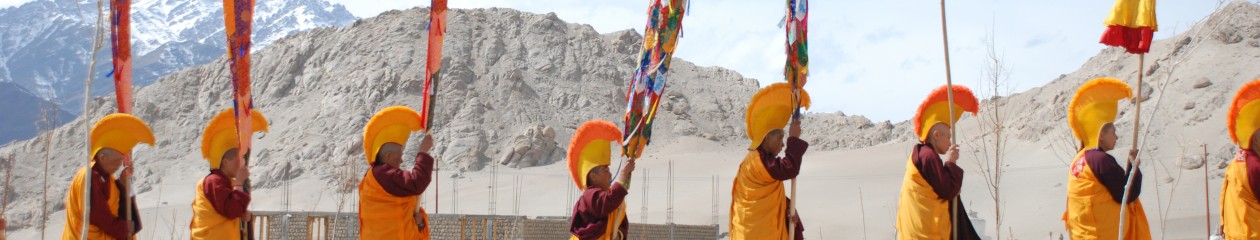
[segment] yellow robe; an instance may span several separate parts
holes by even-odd
[[[227,219],[216,211],[213,206],[203,192],[204,178],[197,183],[195,200],[192,204],[193,213],[193,217],[190,223],[190,235],[191,239],[221,239],[226,240],[241,239],[240,232],[240,218]]]
[[[950,239],[952,226],[949,207],[949,201],[941,200],[932,187],[922,176],[914,165],[912,156],[907,162],[899,201],[896,225],[898,239]]]
[[[82,218],[84,209],[84,198],[83,194],[85,187],[84,180],[90,167],[82,167],[75,175],[72,179],[70,188],[68,189],[66,201],[66,222],[62,237],[63,240],[77,240],[81,238],[80,231],[83,224],[88,224],[87,220]],[[107,202],[110,212],[117,216],[119,201],[120,190],[116,187],[115,180],[112,176],[107,178],[107,183],[110,193]],[[87,239],[114,239],[96,226],[89,224],[88,230]]]
[[[603,235],[596,239],[601,240],[608,240],[627,239],[629,236],[620,236],[614,237],[618,232],[621,222],[617,222],[614,226],[612,219],[622,219],[622,221],[626,221],[624,213],[626,207],[624,201],[619,207],[608,215],[609,222]],[[576,236],[571,236],[570,240],[581,240]]]
[[[732,203],[730,209],[730,239],[788,239],[788,230],[786,218],[788,205],[784,192],[784,184],[770,175],[763,164],[757,151],[749,151],[739,168],[739,173],[735,178],[732,190]]]
[[[1221,196],[1221,221],[1226,239],[1260,239],[1260,204],[1255,197],[1248,180],[1247,167],[1242,155],[1231,162],[1226,169],[1225,178],[1222,185]]]
[[[1091,167],[1085,163],[1084,155],[1085,151],[1080,151],[1073,161],[1069,175],[1068,187],[1067,208],[1062,218],[1073,240],[1103,239],[1107,240],[1119,238],[1119,221],[1121,209],[1121,205],[1114,200],[1104,185],[1096,177]],[[1136,240],[1147,240],[1151,239],[1147,218],[1140,200],[1135,200],[1130,204],[1126,205],[1127,209],[1125,239]]]
[[[397,197],[385,191],[383,187],[378,183],[370,168],[359,185],[360,199],[360,239],[404,239],[408,240],[421,239],[430,239],[428,224],[422,229],[418,226],[413,214],[417,208],[418,196]],[[421,208],[421,213],[424,222],[428,223],[427,213]]]

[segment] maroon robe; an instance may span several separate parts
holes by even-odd
[[[1247,176],[1249,184],[1256,199],[1260,199],[1260,189],[1260,156],[1257,155],[1254,150],[1243,150],[1245,156],[1244,157],[1245,165],[1247,168]]]
[[[915,146],[914,157],[914,165],[925,180],[933,189],[940,199],[945,200],[950,200],[956,197],[960,191],[963,178],[964,171],[954,163],[944,163],[931,144],[925,143]]]
[[[238,218],[244,215],[251,200],[250,194],[240,190],[234,190],[231,181],[220,169],[213,169],[210,174],[205,177],[202,187],[203,193],[217,213],[228,219]]]
[[[1120,203],[1124,194],[1125,181],[1129,178],[1124,168],[1121,168],[1114,157],[1099,148],[1087,149],[1083,156],[1084,160],[1093,171],[1095,176],[1109,192],[1115,202]],[[1133,184],[1130,190],[1128,201],[1130,203],[1138,199],[1141,193],[1142,175],[1139,169],[1134,169],[1134,175]],[[1131,168],[1132,164],[1126,164]]]
[[[125,216],[115,216],[115,214],[110,212],[107,201],[111,195],[107,185],[108,180],[113,178],[112,173],[108,173],[98,164],[92,164],[92,180],[90,200],[91,208],[89,215],[89,224],[96,226],[110,236],[116,239],[129,239],[127,236],[127,225]],[[135,201],[133,196],[130,201],[133,206],[131,209],[132,219],[134,227],[132,233],[140,232],[141,228],[141,223],[138,211],[134,206]],[[126,187],[122,185],[120,181],[115,181],[115,187],[119,188],[119,193],[125,193]],[[120,196],[117,212],[122,213],[125,206],[121,202],[124,198]]]
[[[613,183],[607,190],[596,186],[592,186],[586,189],[576,203],[574,209],[569,230],[572,234],[580,239],[596,239],[602,236],[605,232],[609,223],[608,215],[620,207],[629,191],[619,183]],[[624,214],[618,227],[623,236],[628,236],[629,222]]]
[[[956,163],[944,163],[939,154],[937,154],[932,145],[927,143],[922,143],[915,146],[913,154],[913,163],[920,174],[938,196],[938,200],[951,201],[956,198],[961,202],[960,193],[964,172]],[[960,219],[953,228],[959,230],[958,234],[951,234],[951,240],[957,235],[958,239],[981,239],[972,224],[965,208],[962,203],[957,205],[959,209],[955,211],[955,204],[949,204],[950,210],[953,214],[952,219]]]
[[[758,147],[757,151],[759,152],[761,160],[767,171],[773,178],[780,181],[784,181],[795,178],[799,173],[801,168],[802,158],[809,146],[807,142],[797,137],[788,137],[783,158],[777,157],[777,152],[771,153]],[[804,230],[803,223],[799,220],[799,211],[796,220],[799,224],[795,226],[795,233],[796,239],[804,239],[803,232]],[[791,211],[784,211],[789,215],[784,218],[788,219],[790,226]],[[788,199],[789,206],[791,206],[792,199]]]
[[[386,192],[397,197],[414,196],[422,194],[430,184],[432,177],[432,173],[434,163],[434,159],[428,153],[418,153],[415,159],[415,163],[412,170],[405,170],[386,164],[382,161],[376,161],[371,170],[376,180]]]

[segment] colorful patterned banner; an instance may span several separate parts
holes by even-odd
[[[632,78],[627,92],[625,122],[623,134],[623,156],[636,159],[641,155],[643,148],[650,142],[651,128],[666,85],[666,77],[678,39],[681,37],[682,21],[687,7],[683,0],[669,0],[668,5],[662,4],[662,0],[655,0],[648,10],[648,19],[643,40],[643,48],[640,53],[638,65]]]

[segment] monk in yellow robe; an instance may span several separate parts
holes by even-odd
[[[401,169],[403,150],[410,133],[421,130],[421,116],[415,111],[405,106],[394,106],[383,109],[370,119],[365,129],[363,140],[364,151],[369,168],[359,185],[360,201],[359,213],[361,239],[430,239],[427,214],[418,204],[419,197],[427,188],[431,181],[434,159],[429,153],[433,146],[433,140],[428,134],[421,140],[413,168],[409,170]]]
[[[955,205],[951,202],[960,195],[964,171],[956,164],[959,157],[957,146],[951,143],[951,129],[964,112],[978,113],[978,101],[969,89],[960,85],[953,85],[954,102],[949,101],[949,86],[943,86],[934,90],[919,107],[913,120],[915,133],[919,141],[915,146],[906,165],[898,206],[896,225],[898,239],[954,239],[954,230],[958,230],[957,239],[979,239],[962,204]],[[944,161],[939,155],[948,155]]]
[[[1239,91],[1232,102],[1227,119],[1227,125],[1231,138],[1241,149],[1233,161],[1228,164],[1221,192],[1221,231],[1226,239],[1260,239],[1260,194],[1255,190],[1260,189],[1260,155],[1256,155],[1260,143],[1260,119],[1260,100],[1260,79],[1244,85]]]
[[[126,216],[122,215],[124,207],[122,194],[127,192],[125,180],[117,180],[112,174],[125,166],[120,175],[121,179],[127,179],[133,174],[129,159],[134,146],[139,143],[153,145],[155,141],[152,131],[142,120],[129,114],[117,113],[105,116],[97,122],[90,131],[91,162],[89,167],[81,168],[73,178],[66,197],[66,221],[62,236],[64,240],[80,239],[85,233],[88,239],[134,239],[134,234],[142,230],[138,211],[135,207],[134,197],[129,197],[131,221],[126,221]],[[91,171],[91,189],[88,201],[84,202],[84,191],[86,187],[84,180],[88,178],[88,171]],[[89,219],[83,219],[84,210],[90,205]],[[82,232],[83,224],[88,224],[87,232]]]
[[[1124,227],[1125,239],[1151,240],[1148,223],[1139,197],[1141,190],[1142,175],[1137,167],[1141,164],[1137,157],[1137,149],[1132,149],[1129,153],[1129,167],[1135,175],[1128,194],[1128,201],[1122,206],[1128,174],[1107,151],[1114,149],[1118,137],[1114,123],[1117,115],[1118,100],[1130,98],[1132,91],[1128,85],[1122,81],[1110,78],[1098,78],[1085,83],[1076,93],[1068,107],[1068,121],[1075,137],[1080,140],[1081,146],[1077,155],[1072,161],[1068,178],[1067,195],[1067,209],[1062,218],[1072,239],[1116,239],[1120,237],[1120,215],[1123,208],[1127,208]]]
[[[775,83],[761,89],[754,95],[746,110],[746,130],[751,143],[735,177],[732,190],[732,203],[730,209],[730,239],[788,239],[790,231],[795,231],[795,239],[804,239],[803,226],[793,210],[789,208],[791,199],[786,196],[783,181],[795,178],[800,172],[803,157],[809,144],[800,138],[800,121],[792,121],[787,132],[786,149],[784,142],[784,126],[788,126],[795,109],[792,100],[792,87],[787,83]],[[801,107],[808,108],[810,104],[808,93],[802,89],[800,93]],[[788,229],[789,221],[795,222],[795,229]],[[785,150],[785,157],[778,157],[779,152]]]
[[[192,204],[193,216],[190,222],[190,239],[244,239],[240,227],[243,220],[248,220],[252,216],[248,209],[251,198],[250,194],[244,191],[243,185],[248,178],[250,173],[248,167],[240,157],[239,144],[233,109],[228,109],[216,115],[207,126],[203,134],[201,149],[203,157],[209,164],[209,174],[196,184],[196,194]],[[262,114],[256,110],[251,110],[251,125],[254,131],[267,131],[268,123]]]
[[[578,188],[583,191],[574,207],[569,230],[572,235],[571,239],[591,240],[596,239],[627,239],[629,227],[629,223],[625,213],[625,197],[627,196],[632,172],[635,168],[635,160],[631,159],[621,168],[616,182],[609,184],[613,177],[609,168],[611,157],[610,144],[614,142],[621,144],[622,133],[614,123],[601,120],[593,120],[585,123],[577,129],[570,143],[567,161],[569,172]]]

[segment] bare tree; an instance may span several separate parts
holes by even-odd
[[[45,148],[44,153],[43,180],[42,196],[40,214],[40,229],[41,239],[43,239],[45,234],[47,218],[48,190],[48,165],[51,160],[52,139],[55,135],[52,131],[56,125],[58,117],[59,107],[55,104],[56,100],[55,95],[45,106],[41,107],[41,119],[38,125],[38,131],[44,133],[44,139]]]
[[[983,78],[980,85],[980,96],[988,104],[982,104],[978,124],[981,131],[979,142],[972,142],[974,153],[978,157],[972,158],[979,168],[994,206],[995,239],[1001,239],[1002,217],[1002,206],[1000,188],[1007,152],[1006,148],[1011,138],[1005,132],[1011,117],[1010,113],[1002,111],[1008,99],[1002,96],[1011,94],[1014,90],[1009,81],[1010,68],[1005,64],[1003,54],[996,49],[993,30],[991,28],[986,40],[986,54],[983,67]]]

